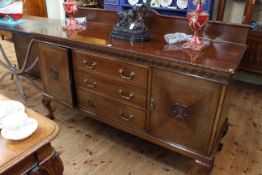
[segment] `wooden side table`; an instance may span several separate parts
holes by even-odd
[[[25,140],[17,141],[6,140],[0,136],[0,175],[19,175],[23,174],[34,175],[63,175],[63,164],[58,154],[51,145],[51,141],[58,135],[59,131],[58,125],[54,122],[39,114],[29,109],[26,109],[26,113],[31,117],[36,119],[38,122],[38,127],[34,134]],[[8,99],[4,96],[0,95],[0,99]]]

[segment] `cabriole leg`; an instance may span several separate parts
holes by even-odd
[[[47,117],[52,120],[54,119],[54,112],[51,106],[51,99],[44,95],[43,94],[42,103],[48,111],[48,115],[45,117]]]

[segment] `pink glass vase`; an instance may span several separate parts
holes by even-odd
[[[67,1],[63,3],[63,5],[66,15],[68,16],[68,20],[66,21],[66,25],[64,27],[65,30],[80,30],[84,29],[84,26],[78,24],[75,18],[74,17],[74,16],[77,12],[78,11],[78,7],[77,3],[73,0],[67,0]]]
[[[189,25],[194,34],[191,40],[187,42],[182,46],[185,48],[187,48],[199,51],[202,50],[209,45],[209,42],[205,41],[202,40],[199,36],[200,33],[204,28],[207,23],[209,18],[209,14],[203,11],[201,7],[202,6],[200,2],[202,0],[200,0],[196,7],[195,11],[191,12],[188,13],[187,16],[189,23]]]

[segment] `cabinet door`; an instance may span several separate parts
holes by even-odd
[[[67,104],[71,105],[73,104],[72,95],[72,88],[71,73],[69,67],[70,66],[69,61],[69,54],[70,50],[66,48],[61,47],[54,45],[39,42],[38,45],[39,58],[41,75],[45,93],[46,93]]]
[[[153,69],[152,80],[152,92],[151,96],[154,101],[155,106],[151,113],[150,124],[150,134],[165,141],[170,144],[178,144],[199,153],[208,153],[208,149],[212,131],[221,90],[221,85],[216,83],[193,77],[158,69]]]

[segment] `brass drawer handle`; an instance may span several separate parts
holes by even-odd
[[[128,94],[123,91],[124,90],[119,89],[119,91],[118,91],[120,96],[125,99],[128,100],[132,99],[134,96],[134,94],[132,93]]]
[[[133,119],[133,114],[131,114],[128,116],[126,116],[120,109],[119,114],[121,119],[127,122],[131,122]]]
[[[89,106],[96,107],[97,105],[96,101],[94,100],[89,99],[85,101]]]
[[[90,65],[92,66],[87,65],[87,60],[83,60],[83,64],[84,64],[86,68],[91,69],[93,70],[96,66],[96,62],[94,62]]]
[[[86,83],[88,87],[95,88],[97,84],[97,82],[96,81],[92,82],[91,83],[88,79],[84,79],[83,83],[84,81],[85,85]]]
[[[125,76],[124,74],[124,70],[123,69],[119,69],[119,72],[122,78],[125,79],[130,80],[134,77],[135,73],[133,72],[131,72],[129,76]]]

